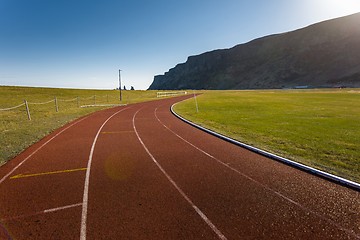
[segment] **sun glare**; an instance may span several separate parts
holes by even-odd
[[[312,1],[311,0],[312,4],[317,5],[319,11],[324,14],[325,14],[348,15],[353,13],[360,12],[360,1],[358,0],[314,0],[316,1]]]

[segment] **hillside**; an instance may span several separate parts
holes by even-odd
[[[322,22],[295,31],[263,37],[229,49],[215,50],[195,56],[190,56],[185,63],[178,64],[163,75],[154,76],[154,80],[149,89],[260,89],[283,88],[316,87],[360,87],[360,13]]]

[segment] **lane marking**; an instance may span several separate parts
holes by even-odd
[[[360,238],[360,235],[357,234],[351,230],[343,227],[332,220],[323,215],[316,212],[306,207],[277,191],[273,189],[245,174],[233,167],[228,164],[223,162],[210,154],[191,143],[176,133],[168,127],[158,118],[157,113],[157,109],[159,108],[156,108],[154,112],[156,118],[159,122],[162,125],[168,130],[176,136],[205,155],[214,160],[225,167],[228,168],[233,171],[247,179],[259,185],[265,189],[269,191],[283,199],[291,203],[306,212],[308,212],[327,222],[332,225],[333,225],[339,229],[357,238]]]
[[[39,173],[29,174],[20,174],[10,177],[10,179],[15,179],[22,178],[33,177],[47,175],[57,174],[66,173],[81,171],[87,170],[87,168],[79,168],[77,169],[71,169],[55,171]]]
[[[68,209],[71,208],[78,207],[82,205],[82,203],[76,203],[78,204],[73,204],[60,207],[49,209],[48,209],[41,211],[30,214],[24,215],[20,215],[18,216],[1,219],[0,221],[3,222],[19,219],[34,216],[49,213],[55,212]]]
[[[78,204],[74,204],[60,207],[56,208],[49,209],[42,211],[45,213],[55,212],[58,211],[67,209],[75,207],[81,206],[84,204],[82,203],[76,203]]]
[[[0,180],[0,184],[2,184],[9,176],[13,174],[13,172],[19,168],[22,165],[37,152],[54,139],[62,133],[71,127],[88,118],[91,115],[89,115],[73,123],[59,132],[35,150],[27,157],[22,161],[7,174]]]
[[[115,134],[130,133],[134,133],[134,131],[115,131],[113,132],[101,132],[101,134]]]
[[[203,220],[216,234],[219,238],[220,239],[225,240],[227,239],[222,233],[208,218],[192,201],[183,191],[175,182],[163,168],[154,157],[144,143],[139,135],[135,125],[135,118],[138,113],[141,109],[140,109],[134,114],[133,119],[133,127],[136,135],[141,144],[152,160],[166,177],[168,180],[175,188],[180,194],[191,206],[195,211]]]
[[[117,114],[130,108],[131,107],[127,107],[116,112],[106,119],[101,126],[98,131],[94,139],[89,156],[84,186],[84,190],[82,208],[81,226],[80,235],[80,240],[86,240],[86,224],[87,220],[88,202],[89,182],[90,178],[91,162],[92,164],[93,155],[95,148],[96,143],[99,136],[103,128],[108,121]]]

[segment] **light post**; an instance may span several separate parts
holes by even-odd
[[[120,103],[122,100],[122,96],[121,83],[121,73],[120,75],[121,70],[119,68],[119,84],[120,98]]]

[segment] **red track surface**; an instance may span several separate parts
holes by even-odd
[[[283,239],[360,239],[360,193],[290,167],[235,146],[187,125],[172,115],[169,110],[171,104],[185,98],[181,97],[100,111],[60,129],[31,147],[14,159],[0,168],[0,239]]]

